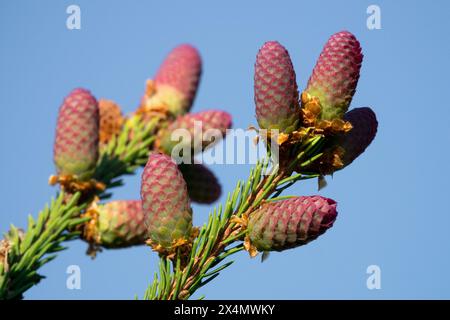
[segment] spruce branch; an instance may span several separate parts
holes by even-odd
[[[201,59],[196,49],[188,45],[179,46],[169,55],[153,80],[148,80],[145,94],[138,109],[129,118],[123,118],[119,107],[112,101],[97,101],[88,90],[77,88],[67,96],[60,108],[54,147],[54,160],[58,173],[49,180],[50,184],[60,183],[61,189],[54,200],[39,213],[36,220],[30,216],[27,231],[22,231],[13,225],[0,244],[0,299],[21,298],[24,292],[44,278],[38,271],[40,267],[56,257],[56,252],[64,249],[63,242],[80,237],[89,243],[88,253],[94,255],[97,250],[112,243],[117,244],[117,236],[133,234],[131,225],[145,225],[146,230],[140,230],[138,243],[147,235],[149,245],[159,253],[159,268],[144,295],[144,299],[187,299],[234,263],[229,257],[245,249],[253,257],[262,252],[281,251],[305,244],[315,239],[332,226],[337,215],[335,200],[317,196],[299,197],[282,194],[290,187],[301,180],[319,178],[319,187],[325,185],[324,176],[344,168],[360,155],[376,136],[377,119],[371,108],[357,108],[347,112],[357,84],[362,58],[359,42],[348,32],[341,32],[332,36],[326,44],[305,90],[299,95],[294,69],[287,50],[277,41],[267,42],[258,52],[255,68],[255,93],[256,117],[261,130],[278,130],[266,137],[256,129],[268,148],[268,156],[253,167],[247,180],[239,180],[225,202],[211,211],[205,224],[200,229],[193,227],[191,202],[213,203],[221,193],[215,178],[205,167],[176,165],[170,157],[178,144],[172,140],[172,133],[179,129],[187,130],[194,138],[194,144],[183,144],[193,152],[202,151],[209,146],[196,132],[194,123],[200,121],[206,129],[217,129],[224,137],[231,124],[231,117],[227,112],[216,110],[189,113],[201,75]],[[131,174],[145,164],[141,187],[141,202],[97,204],[98,200],[110,198],[110,188],[123,185],[122,176]],[[270,146],[276,143],[281,150],[274,161]],[[116,220],[119,211],[123,215]]]
[[[144,121],[139,115],[132,115],[124,124],[123,128],[118,136],[113,136],[107,145],[102,151],[98,165],[94,174],[94,179],[102,182],[106,185],[106,189],[122,186],[123,182],[120,176],[133,174],[136,169],[145,164],[148,158],[148,154],[151,146],[155,140],[155,134],[162,119],[157,116],[148,121]],[[103,192],[100,196],[101,199],[109,198],[112,194]]]
[[[0,299],[13,299],[22,298],[22,294],[27,290],[38,283],[45,277],[38,274],[37,271],[41,266],[56,258],[56,252],[66,249],[62,245],[63,242],[73,239],[79,236],[79,232],[72,231],[74,226],[86,222],[87,218],[79,218],[79,212],[85,208],[85,204],[77,204],[80,194],[75,194],[68,203],[64,203],[65,195],[62,191],[56,199],[52,199],[50,205],[47,205],[38,215],[36,220],[30,215],[28,219],[28,227],[26,232],[21,231],[12,225],[9,233],[3,242],[3,263],[0,263]]]
[[[238,181],[235,189],[228,196],[224,206],[220,205],[210,213],[207,221],[200,230],[197,238],[193,241],[187,264],[183,266],[180,262],[182,258],[180,252],[172,259],[161,255],[159,263],[159,273],[155,273],[153,281],[144,294],[144,299],[155,300],[164,300],[187,299],[192,296],[195,292],[218,276],[220,272],[233,264],[233,260],[225,262],[230,256],[245,249],[254,254],[245,242],[246,231],[245,226],[248,216],[264,202],[276,199],[283,190],[297,181],[319,177],[317,174],[292,174],[296,166],[320,157],[323,144],[324,136],[317,135],[308,139],[299,146],[300,151],[292,160],[289,165],[281,168],[277,164],[269,168],[269,157],[259,162],[251,170],[247,181]]]
[[[84,196],[80,193],[70,194],[61,190],[55,198],[40,212],[35,220],[30,214],[27,230],[23,231],[12,225],[4,240],[0,241],[0,299],[20,299],[25,291],[40,282],[45,277],[37,273],[38,269],[55,258],[57,252],[66,249],[61,243],[81,237],[80,227],[91,219],[88,217],[82,217],[82,213],[91,203],[94,197],[107,198],[111,194],[104,191],[96,195]],[[119,135],[112,138],[102,151],[94,175],[95,179],[106,186],[105,190],[122,185],[121,176],[131,174],[146,161],[151,145],[155,138],[155,132],[161,118],[155,117],[148,121],[143,121],[139,115],[133,115],[126,120]]]

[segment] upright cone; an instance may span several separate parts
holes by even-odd
[[[168,55],[161,65],[154,79],[155,90],[154,94],[146,95],[143,100],[143,104],[149,109],[156,107],[166,106],[171,113],[175,115],[183,114],[189,111],[193,103],[197,91],[202,69],[202,64],[200,55],[197,49],[188,44],[183,44],[173,49]]]
[[[161,248],[168,251],[177,245],[182,244],[190,239],[192,227],[192,213],[186,183],[175,162],[168,156],[161,154],[151,154],[145,167],[142,175],[141,188],[141,193],[142,205],[149,237],[152,242],[153,247],[157,249]]]
[[[285,133],[289,133],[297,129],[300,119],[300,114],[299,99],[295,73],[288,51],[279,43],[275,41],[271,41],[265,43],[259,51],[256,58],[254,78],[254,97],[256,108],[256,118],[261,129],[277,129]]]
[[[347,31],[343,31],[332,35],[325,45],[322,51],[310,78],[305,92],[312,96],[318,97],[320,101],[321,107],[320,119],[325,120],[331,120],[343,117],[349,106],[355,92],[360,73],[361,64],[363,59],[360,44],[354,35]]]
[[[82,180],[90,178],[96,165],[98,159],[99,125],[99,111],[97,102],[90,92],[84,89],[79,88],[72,91],[65,99],[59,110],[54,147],[54,159],[59,175],[73,175]]]
[[[250,215],[250,219],[248,223],[248,239],[251,245],[255,247],[259,251],[281,251],[303,245],[315,239],[332,226],[337,216],[336,208],[337,204],[334,200],[318,196],[301,196],[294,198],[265,204],[255,212]]]

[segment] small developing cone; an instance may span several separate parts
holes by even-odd
[[[154,249],[158,251],[164,250],[169,251],[178,245],[184,244],[189,241],[192,229],[192,213],[186,183],[175,162],[168,156],[161,154],[151,154],[145,167],[142,175],[141,186],[141,193],[142,205],[149,238]]]
[[[300,118],[300,110],[298,92],[295,73],[288,51],[279,43],[275,41],[271,41],[265,43],[259,51],[256,58],[254,78],[254,97],[256,108],[256,118],[261,129],[277,129],[285,133],[289,133],[297,129]]]
[[[347,31],[342,31],[331,36],[325,45],[314,68],[305,92],[310,95],[319,98],[321,107],[321,112],[319,116],[320,120],[326,120],[341,119],[347,110],[355,92],[360,73],[361,64],[363,59],[360,44],[354,35]]]
[[[99,112],[98,105],[96,100],[89,91],[80,88],[72,91],[65,99],[60,109],[57,122],[56,135],[54,146],[54,160],[59,175],[72,175],[81,180],[85,180],[90,178],[95,168],[98,159],[99,127]]]
[[[201,164],[180,164],[179,168],[183,175],[184,179],[186,182],[189,195],[191,201],[196,202],[202,204],[210,204],[218,200],[221,194],[221,186],[213,172],[211,172],[208,168]]]
[[[107,248],[120,248],[144,244],[147,237],[147,230],[140,200],[121,200],[117,201],[112,201],[102,205],[99,205],[97,209],[98,214],[97,219],[96,233],[93,238],[97,245]]]
[[[99,107],[99,118],[100,116],[99,125],[99,141],[101,145],[107,144],[111,139],[113,137],[119,134],[123,124],[124,120],[121,110],[120,106],[113,101],[112,100],[100,99],[98,103]]]
[[[225,136],[227,129],[231,128],[232,122],[231,115],[224,111],[216,110],[209,110],[196,113],[190,113],[180,116],[165,129],[161,131],[156,143],[157,147],[166,154],[171,155],[173,149],[177,145],[177,156],[181,155],[178,151],[185,149],[190,149],[193,155],[218,142],[221,138]]]
[[[196,48],[188,44],[183,44],[173,49],[168,55],[161,65],[154,79],[154,92],[147,92],[143,99],[142,104],[147,110],[157,109],[162,107],[166,107],[170,113],[176,116],[187,112],[190,110],[197,92],[202,70],[202,64],[200,54]]]
[[[315,239],[332,226],[337,216],[336,208],[337,204],[334,200],[318,196],[301,196],[285,200],[264,204],[256,211],[251,214],[248,223],[248,240],[253,248],[254,246],[259,251],[281,251],[303,245]]]

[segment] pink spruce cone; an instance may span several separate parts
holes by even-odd
[[[153,243],[161,245],[163,248],[170,249],[175,242],[183,239],[188,240],[191,234],[192,226],[192,213],[186,183],[175,162],[168,156],[161,154],[151,154],[145,167],[142,175],[141,186],[141,193],[142,205],[149,237]]]
[[[358,156],[362,154],[371,143],[376,136],[378,124],[374,111],[368,107],[364,107],[360,108],[356,108],[346,113],[344,119],[352,124],[353,127],[348,134],[342,134],[337,140],[337,144],[344,149],[344,152],[342,160],[344,167],[353,162]]]
[[[120,248],[144,244],[147,237],[147,228],[145,224],[145,218],[140,200],[121,200],[117,201],[112,201],[98,207],[97,234],[95,237],[99,245],[108,248]]]
[[[288,51],[279,43],[275,41],[265,43],[259,51],[256,58],[254,80],[254,97],[256,108],[256,116],[259,126],[263,129],[277,129],[283,132],[289,133],[297,129],[300,118],[300,112],[298,92],[296,81],[296,76]]]
[[[332,35],[325,45],[315,66],[305,91],[309,94],[319,98],[322,108],[320,119],[330,120],[343,117],[349,106],[356,89],[357,84],[360,74],[360,70],[363,57],[360,44],[354,35],[347,31],[343,31]]]
[[[375,113],[368,107],[356,108],[348,112],[344,116],[344,120],[352,123],[352,128],[349,132],[339,134],[329,141],[327,146],[324,150],[324,155],[308,166],[299,168],[299,172],[308,172],[319,173],[322,175],[332,174],[336,171],[341,170],[352,163],[358,157],[362,154],[375,138],[378,124]],[[339,157],[336,159],[336,154]]]
[[[54,147],[54,161],[60,175],[75,175],[80,179],[89,178],[95,168],[98,159],[99,125],[99,111],[97,101],[88,90],[79,88],[72,91],[65,99],[59,110]]]
[[[149,97],[144,97],[144,104],[148,106],[157,106],[162,104],[167,106],[170,112],[176,115],[184,114],[190,110],[197,92],[202,70],[202,63],[200,55],[196,48],[188,44],[183,44],[173,49],[164,60],[154,78],[154,83],[156,86],[156,94]]]
[[[164,153],[171,155],[173,149],[177,145],[177,155],[180,155],[179,151],[190,148],[191,156],[218,142],[220,138],[224,137],[227,129],[231,128],[232,122],[232,118],[230,114],[224,111],[218,110],[209,110],[196,113],[190,113],[180,116],[165,129],[161,131],[157,144]],[[176,136],[171,137],[175,130]],[[181,139],[178,134],[182,135]],[[175,138],[180,140],[174,140]],[[197,129],[195,129],[197,124]]]
[[[221,186],[213,172],[208,169],[208,168],[201,164],[180,164],[179,168],[182,173],[187,185],[189,196],[191,201],[203,204],[210,204],[216,201],[220,197],[221,193]]]
[[[336,208],[337,204],[334,200],[318,196],[301,196],[290,199],[264,204],[256,211],[250,215],[250,219],[248,225],[248,234],[250,242],[259,251],[281,251],[303,245],[315,239],[332,226],[337,216]]]

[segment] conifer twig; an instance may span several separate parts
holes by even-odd
[[[55,258],[57,252],[65,249],[62,243],[79,237],[80,233],[77,228],[88,221],[89,217],[83,218],[79,216],[90,203],[93,197],[81,197],[80,193],[71,196],[61,190],[55,199],[39,213],[35,220],[30,214],[28,221],[28,226],[25,232],[12,225],[10,231],[0,243],[0,299],[13,299],[22,298],[23,293],[41,281],[45,277],[37,273],[38,269]],[[126,121],[120,134],[112,139],[103,151],[94,174],[95,179],[105,184],[106,190],[123,184],[120,176],[134,173],[137,168],[146,162],[151,145],[154,140],[154,134],[160,120],[156,117],[147,122],[142,121],[139,116],[133,115]],[[111,193],[103,192],[97,195],[101,198],[108,198]]]
[[[280,169],[277,165],[270,168],[268,159],[258,162],[250,172],[249,178],[244,182],[239,180],[233,192],[229,193],[224,206],[220,205],[210,213],[208,220],[199,231],[199,235],[193,242],[187,265],[183,267],[179,264],[180,256],[176,255],[175,259],[160,257],[160,263],[159,273],[155,274],[153,282],[147,289],[144,295],[144,299],[189,299],[197,290],[211,281],[219,275],[221,271],[229,267],[234,261],[223,262],[230,256],[245,249],[246,244],[241,242],[244,238],[246,231],[244,227],[249,214],[257,208],[272,195],[277,193],[286,183],[318,177],[318,175],[306,175],[298,174],[291,176],[295,165],[320,155],[320,147],[323,141],[323,136],[316,136],[304,142],[301,147],[301,151],[287,167]]]

